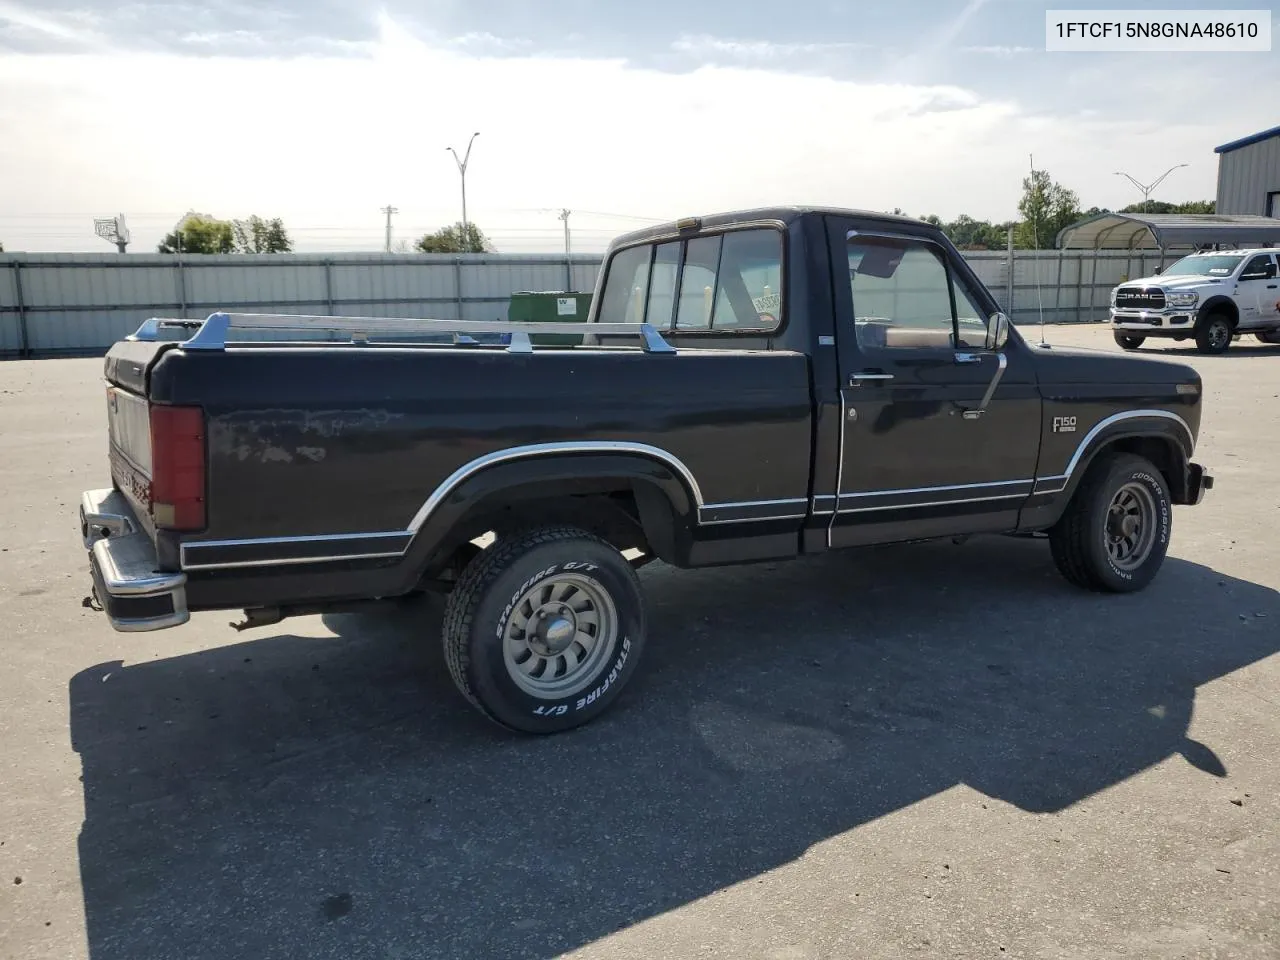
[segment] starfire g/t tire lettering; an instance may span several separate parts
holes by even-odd
[[[631,565],[611,544],[581,529],[560,526],[540,528],[504,538],[469,564],[448,600],[442,636],[447,664],[455,684],[472,705],[503,727],[526,733],[547,734],[571,729],[592,720],[612,705],[634,672],[644,645],[646,621],[639,581]]]

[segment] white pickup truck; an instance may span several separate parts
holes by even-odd
[[[1194,336],[1198,352],[1218,355],[1226,351],[1235,337],[1249,332],[1265,343],[1280,344],[1280,282],[1276,251],[1265,249],[1245,250],[1196,252],[1180,259],[1156,275],[1125,282],[1111,290],[1111,322],[1116,343],[1128,351],[1139,348],[1147,337],[1171,338],[1178,342]]]

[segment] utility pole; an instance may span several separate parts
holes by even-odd
[[[571,246],[570,235],[569,219],[571,211],[568,209],[562,209],[559,215],[559,219],[563,221],[564,229],[565,275],[566,279],[565,288],[566,292],[572,291],[572,267],[570,257]]]
[[[478,131],[473,133],[469,141],[463,158],[460,159],[452,146],[445,148],[453,155],[461,176],[462,218],[463,245],[465,250],[469,245],[470,240],[466,208],[466,197],[465,176],[473,141],[479,135]]]
[[[558,218],[562,220],[564,224],[564,233],[565,253],[567,257],[570,253],[570,234],[569,219],[571,211],[567,209],[562,209]]]
[[[385,214],[386,219],[385,224],[385,252],[391,253],[392,237],[392,215],[399,212],[394,206],[389,205],[381,208],[381,212]]]
[[[1150,195],[1159,184],[1171,173],[1178,168],[1190,166],[1188,163],[1181,163],[1172,167],[1149,185],[1145,185],[1127,173],[1119,171],[1114,172],[1114,175],[1124,176],[1131,182],[1142,192],[1144,206],[1149,200]]]

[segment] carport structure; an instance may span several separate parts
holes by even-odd
[[[1195,250],[1222,247],[1246,248],[1280,245],[1280,219],[1257,215],[1104,213],[1077,222],[1059,231],[1055,244],[1059,251],[1057,285],[1061,296],[1063,250],[1093,251],[1093,278],[1097,275],[1098,257],[1108,252],[1130,254],[1122,282],[1131,278],[1134,257],[1138,258],[1140,275],[1150,252],[1159,251],[1159,269],[1166,267],[1166,255],[1173,251],[1179,257]],[[1092,283],[1090,289],[1090,307],[1092,303]]]
[[[1104,213],[1078,222],[1061,230],[1055,239],[1058,249],[1081,249],[1127,251],[1152,250],[1166,251],[1210,248],[1218,246],[1261,247],[1280,244],[1280,219],[1256,215]]]

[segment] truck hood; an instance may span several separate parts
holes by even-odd
[[[1222,278],[1205,275],[1185,275],[1169,276],[1154,275],[1126,281],[1117,287],[1138,286],[1150,287],[1156,286],[1172,291],[1200,287],[1213,284],[1219,284],[1223,282]]]
[[[1033,349],[1040,381],[1047,384],[1088,384],[1107,385],[1128,384],[1167,385],[1172,390],[1175,385],[1182,383],[1201,383],[1201,378],[1195,368],[1183,363],[1161,359],[1129,356],[1102,349],[1052,346],[1049,350],[1037,347]]]

